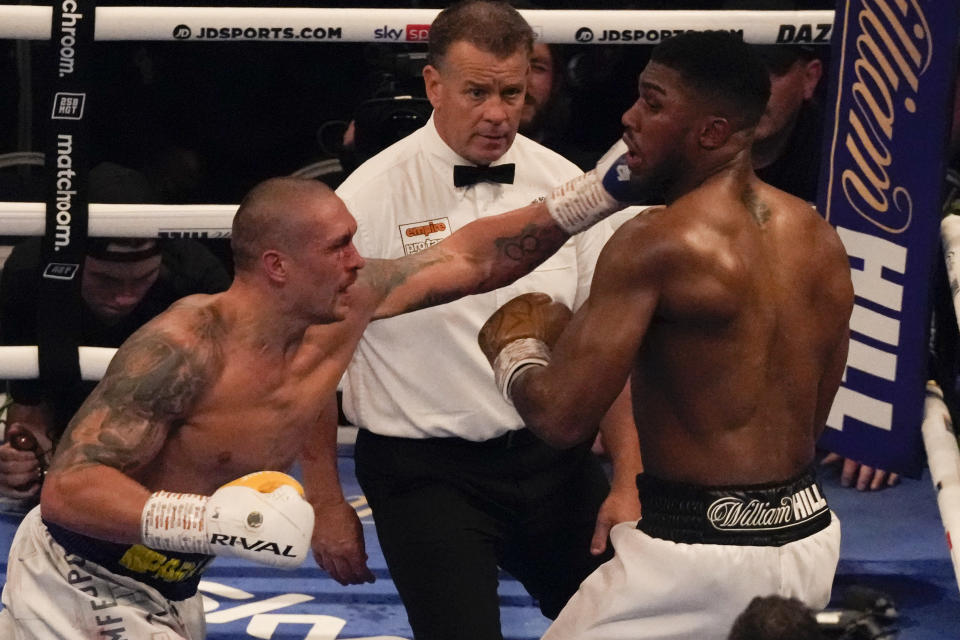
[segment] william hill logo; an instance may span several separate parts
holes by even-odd
[[[845,110],[837,109],[838,124],[834,134],[835,145],[839,133],[846,133],[837,154],[839,166],[844,167],[838,183],[849,206],[865,220],[888,233],[901,233],[909,227],[913,216],[915,194],[910,186],[897,181],[912,178],[915,173],[905,170],[897,158],[909,158],[909,154],[890,151],[908,145],[907,135],[896,135],[906,128],[900,123],[917,119],[917,104],[933,54],[933,38],[928,21],[918,5],[903,4],[899,11],[884,11],[865,3],[854,21],[866,26],[853,43],[844,42],[842,52],[853,62],[847,62],[842,72],[849,75],[842,94]]]

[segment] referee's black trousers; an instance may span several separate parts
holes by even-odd
[[[373,512],[379,540],[393,580],[404,604],[416,640],[501,640],[498,566],[520,581],[547,617],[554,618],[585,577],[611,556],[592,557],[588,551],[597,513],[609,490],[608,480],[588,443],[562,452],[545,445],[526,430],[478,444],[455,438],[410,439],[380,436],[360,428],[355,449],[356,475]],[[524,596],[504,595],[502,605],[526,601]]]

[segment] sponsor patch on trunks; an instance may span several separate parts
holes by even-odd
[[[793,526],[812,519],[827,509],[827,500],[821,495],[817,485],[813,484],[787,496],[783,496],[777,504],[750,497],[734,495],[724,496],[713,501],[707,508],[706,515],[709,522],[714,529],[721,531],[770,531]]]

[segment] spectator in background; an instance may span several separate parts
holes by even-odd
[[[755,172],[761,180],[812,203],[816,201],[820,162],[822,135],[822,110],[816,98],[818,86],[823,73],[823,64],[813,47],[790,45],[764,45],[757,48],[769,72],[771,84],[771,97],[757,127],[752,152]]]
[[[625,443],[609,446],[614,457],[613,490],[588,445],[564,451],[554,450],[525,429],[515,410],[501,396],[475,337],[484,319],[496,307],[519,293],[542,289],[576,307],[587,297],[595,262],[607,235],[600,225],[570,240],[533,273],[500,290],[376,323],[366,330],[344,379],[344,410],[349,421],[359,427],[355,451],[357,477],[373,511],[381,548],[417,639],[500,640],[498,573],[501,567],[519,579],[547,616],[554,617],[582,580],[607,557],[607,531],[613,523],[640,517],[635,485],[640,455],[627,395],[604,427],[626,438]],[[550,193],[552,185],[579,174],[579,168],[517,132],[524,106],[533,33],[521,16],[506,3],[478,1],[454,4],[441,12],[431,27],[429,63],[422,73],[434,111],[426,125],[361,165],[336,191],[359,221],[354,241],[362,256],[392,258],[421,251],[471,222],[536,200]]]
[[[82,311],[80,344],[84,346],[117,347],[138,328],[179,298],[194,293],[212,293],[224,290],[230,285],[226,269],[203,245],[190,240],[91,238],[88,242],[81,283]],[[95,382],[78,382],[73,388],[53,387],[39,380],[17,380],[8,382],[8,394],[12,401],[6,416],[7,433],[27,430],[37,442],[41,454],[13,449],[7,437],[0,446],[0,507],[8,512],[25,513],[38,500],[44,455],[51,452],[70,418],[95,386]],[[35,345],[39,342],[36,330],[41,241],[33,237],[17,245],[5,262],[0,280],[0,342],[5,345]],[[135,204],[157,202],[155,193],[144,176],[138,172],[112,163],[101,163],[89,173],[89,198],[91,202]]]
[[[823,65],[816,46],[786,45],[758,45],[756,49],[768,70],[771,84],[771,94],[765,112],[757,126],[752,150],[754,170],[758,177],[769,184],[812,203],[816,201],[822,134],[822,113],[818,98],[820,81],[823,74]],[[801,3],[794,0],[723,0],[721,7],[726,10],[771,10],[792,11],[812,8],[809,2]]]
[[[555,103],[562,81],[561,65],[551,46],[545,43],[537,42],[533,46],[530,58],[530,72],[528,76],[527,87],[518,130],[525,136],[542,143],[548,132],[546,128],[550,114],[550,109]]]
[[[572,102],[567,81],[567,59],[561,46],[542,42],[535,42],[531,54],[527,88],[518,131],[525,136],[556,152],[585,170],[592,168],[599,155],[593,148],[584,148],[575,142],[569,128],[572,110]],[[519,10],[539,10],[545,8],[524,0],[511,0],[510,5]]]
[[[565,151],[569,151],[564,134],[569,121],[570,113],[569,99],[565,92],[564,62],[559,46],[537,42],[533,45],[526,93],[519,125],[519,132],[529,138],[565,156]],[[568,157],[572,161],[576,160]]]

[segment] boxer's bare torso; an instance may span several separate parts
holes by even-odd
[[[229,480],[260,469],[287,470],[292,464],[325,404],[332,395],[350,353],[346,341],[320,340],[309,328],[301,341],[282,350],[269,348],[270,335],[237,314],[226,313],[213,297],[184,300],[156,326],[136,338],[144,343],[153,342],[156,347],[138,349],[135,356],[123,362],[121,371],[132,381],[140,377],[148,391],[152,369],[177,368],[183,382],[169,398],[157,398],[156,411],[163,412],[178,401],[195,398],[187,415],[173,420],[158,452],[139,468],[130,468],[130,475],[148,488],[207,494]],[[154,353],[157,362],[139,361]],[[162,429],[161,422],[152,422],[152,428]]]
[[[815,442],[822,429],[846,356],[846,326],[853,300],[846,254],[834,230],[804,202],[752,178],[745,191],[739,181],[719,176],[662,210],[629,221],[608,245],[608,259],[622,263],[612,277],[648,281],[653,277],[657,301],[632,371],[633,399],[646,471],[664,478],[706,485],[753,484],[783,480],[797,475],[813,459]]]
[[[566,239],[542,203],[476,222],[427,251],[395,260],[363,260],[351,244],[357,225],[340,199],[321,184],[279,180],[265,185],[263,196],[264,217],[289,216],[277,225],[289,239],[286,253],[267,246],[223,294],[187,297],[141,328],[121,346],[104,377],[71,422],[60,443],[42,490],[41,508],[45,518],[73,531],[115,542],[137,542],[140,538],[140,514],[152,491],[161,490],[208,495],[225,483],[256,470],[286,470],[299,456],[311,467],[309,484],[318,485],[313,469],[322,464],[335,483],[335,428],[318,432],[318,418],[333,405],[334,391],[369,321],[494,288],[518,278],[554,252]],[[529,248],[519,260],[503,248],[519,241]]]
[[[660,190],[668,206],[643,213],[623,224],[609,240],[597,263],[590,295],[554,345],[549,367],[525,369],[512,396],[527,424],[562,446],[584,439],[629,377],[645,472],[667,480],[712,486],[772,483],[796,477],[814,459],[816,439],[822,431],[845,364],[853,297],[849,262],[837,232],[805,202],[760,181],[753,172],[750,152],[754,127],[766,77],[743,53],[739,72],[726,78],[754,77],[754,89],[746,91],[710,86],[711,73],[700,68],[701,57],[691,49],[667,55],[667,64],[653,59],[639,76],[639,99],[622,117],[631,181]],[[530,315],[517,306],[510,324],[499,318],[491,327],[522,325]],[[494,328],[485,342],[500,348]],[[706,75],[691,83],[683,70]]]
[[[365,322],[343,322],[309,327],[282,345],[283,328],[264,327],[260,316],[235,304],[231,294],[187,297],[137,331],[118,352],[101,383],[83,405],[64,436],[50,472],[55,483],[70,483],[81,496],[87,483],[95,492],[104,475],[113,475],[117,492],[109,501],[91,500],[104,510],[86,527],[81,513],[72,524],[81,531],[89,527],[104,537],[122,540],[135,533],[118,516],[116,533],[103,531],[112,516],[137,511],[150,492],[160,490],[208,495],[230,480],[258,470],[287,470],[302,452],[306,442],[316,438],[315,427],[321,412],[328,406]]]

